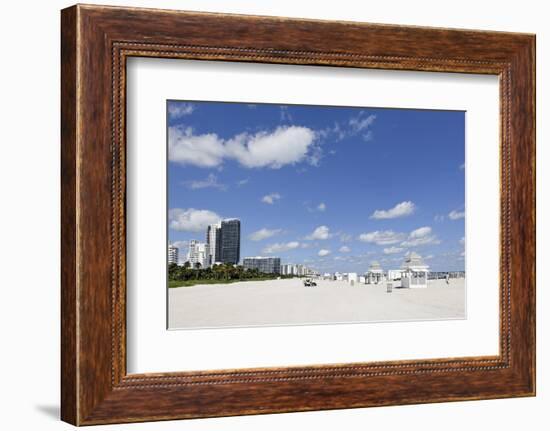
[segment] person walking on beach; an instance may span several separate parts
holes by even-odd
[[[449,280],[450,276],[448,272],[445,277],[445,280],[447,285],[449,284]]]

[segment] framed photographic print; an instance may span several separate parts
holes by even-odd
[[[82,425],[528,396],[535,395],[535,53],[534,35],[80,5],[62,10],[62,420]]]

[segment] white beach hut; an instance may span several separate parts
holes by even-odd
[[[406,288],[426,288],[428,278],[429,266],[424,263],[421,256],[414,252],[407,255],[402,266],[401,287]]]
[[[378,261],[373,261],[370,266],[366,274],[366,282],[369,284],[377,284],[382,281],[383,281],[383,271]]]

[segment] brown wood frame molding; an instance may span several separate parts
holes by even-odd
[[[78,5],[62,11],[61,41],[62,55],[61,131],[62,191],[62,343],[61,416],[64,421],[77,425],[282,412],[526,396],[535,395],[535,35],[457,30],[173,11]],[[501,206],[500,355],[493,357],[473,357],[296,367],[130,375],[126,374],[125,325],[125,190],[125,141],[126,59],[131,56],[371,68],[492,74],[500,76],[501,136]]]

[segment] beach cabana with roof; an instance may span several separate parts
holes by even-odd
[[[428,278],[429,266],[424,263],[421,256],[414,252],[411,252],[405,259],[402,266],[401,287],[404,288],[426,288]]]
[[[383,275],[384,277],[383,271],[378,261],[373,261],[370,266],[366,274],[365,275],[366,279],[366,283],[371,284],[377,284],[382,281],[383,281]]]

